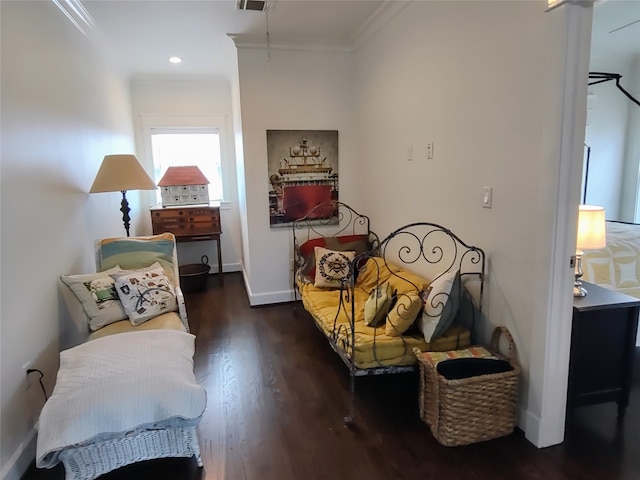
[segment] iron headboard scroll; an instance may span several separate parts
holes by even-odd
[[[484,289],[485,267],[485,253],[481,248],[467,244],[449,229],[437,224],[428,222],[416,222],[399,228],[391,233],[380,242],[380,255],[386,263],[395,263],[401,265],[426,278],[432,282],[449,273],[459,272],[461,283],[474,279],[478,281],[476,305],[477,311],[481,314]],[[443,308],[445,301],[440,297],[431,299],[435,307]],[[472,323],[476,323],[474,314]]]
[[[294,242],[303,243],[313,238],[324,237],[337,237],[342,235],[371,234],[370,225],[370,220],[368,216],[361,214],[345,203],[338,201],[330,201],[318,204],[313,208],[303,217],[294,221],[292,225]],[[331,216],[318,215],[318,212],[326,212],[331,211]]]
[[[482,280],[484,276],[485,264],[485,255],[483,250],[478,247],[468,245],[450,230],[438,224],[426,222],[416,222],[402,227],[392,232],[380,242],[380,248],[381,256],[386,259],[391,259],[395,258],[405,265],[419,264],[420,260],[429,265],[437,267],[440,275],[455,269],[460,271],[461,275],[478,274]]]
[[[371,251],[377,251],[379,244],[379,238],[370,228],[370,220],[368,216],[361,214],[345,203],[335,200],[319,203],[304,216],[294,221],[292,225],[294,256],[293,289],[297,299],[297,283],[298,273],[304,266],[307,260],[301,251],[301,247],[311,239],[332,237],[366,235]]]

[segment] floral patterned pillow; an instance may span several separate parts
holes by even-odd
[[[95,331],[109,324],[119,321],[128,319],[123,307],[115,290],[114,281],[109,275],[120,271],[120,267],[117,266],[106,271],[89,274],[63,275],[60,278],[69,288],[80,302],[89,320],[89,327],[91,331]]]
[[[134,326],[139,325],[152,318],[165,313],[177,310],[177,305],[175,291],[173,286],[160,264],[156,262],[150,267],[144,269],[131,271],[124,271],[109,275],[114,279],[117,293],[130,321]]]
[[[350,272],[350,267],[355,255],[355,251],[337,251],[315,246],[316,269],[314,286],[318,287],[339,288],[344,280],[348,279]]]

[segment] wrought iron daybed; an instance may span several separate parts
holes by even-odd
[[[428,222],[417,222],[398,228],[381,241],[370,229],[370,219],[343,203],[334,201],[318,206],[293,224],[295,287],[304,307],[349,369],[351,380],[352,406],[345,422],[353,421],[353,397],[356,376],[411,372],[417,367],[413,349],[444,351],[467,347],[471,342],[471,333],[482,309],[485,257],[481,248],[468,245],[447,228]],[[326,251],[350,252],[348,270],[339,282],[327,288],[319,277],[323,266],[330,275],[340,268],[331,262],[339,262]],[[442,284],[447,284],[449,290],[440,290]],[[333,212],[330,220],[326,218],[329,211]]]

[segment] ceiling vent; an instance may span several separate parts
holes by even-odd
[[[257,0],[237,0],[237,10],[244,10],[255,11],[270,12],[273,8],[276,0],[263,0],[265,1]]]

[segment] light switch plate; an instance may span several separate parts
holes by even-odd
[[[493,188],[491,187],[483,187],[483,199],[482,204],[483,208],[492,208],[492,192]]]

